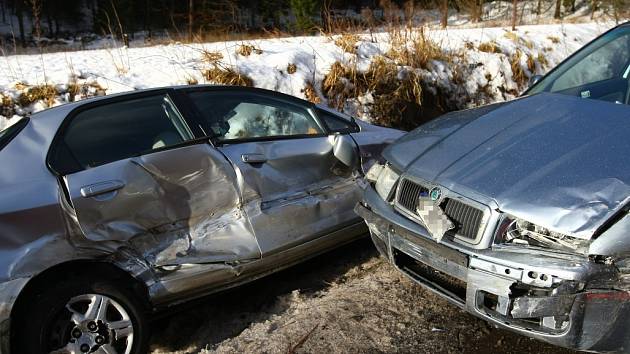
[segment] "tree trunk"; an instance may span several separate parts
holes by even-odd
[[[23,11],[22,10],[21,5],[17,5],[16,8],[16,15],[18,22],[19,31],[20,39],[23,48],[27,47],[26,46],[26,41],[24,25]]]
[[[441,26],[442,28],[446,28],[448,23],[448,0],[442,0],[441,3]]]
[[[591,11],[591,15],[590,19],[593,20],[594,18],[595,13],[598,7],[598,0],[592,0]]]
[[[562,0],[556,0],[554,16],[555,19],[560,19],[561,17],[561,8]]]
[[[518,17],[517,16],[518,11],[517,10],[517,0],[513,0],[512,3],[512,31],[515,31]]]
[[[188,41],[191,42],[193,41],[193,15],[194,7],[193,9],[194,4],[194,0],[189,0],[188,13]]]

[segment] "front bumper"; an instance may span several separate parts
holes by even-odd
[[[630,340],[625,332],[630,324],[630,292],[605,289],[588,289],[590,280],[612,278],[614,270],[609,266],[590,262],[584,258],[536,253],[521,249],[481,250],[468,249],[450,242],[438,243],[430,238],[426,229],[399,214],[387,203],[382,200],[372,188],[367,187],[363,201],[354,209],[367,223],[373,240],[380,253],[401,272],[426,288],[472,314],[503,328],[560,346],[581,350],[630,352]]]

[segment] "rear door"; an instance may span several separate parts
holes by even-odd
[[[241,90],[237,91],[198,90],[189,92],[188,96],[197,109],[206,132],[213,137],[215,143],[236,169],[245,209],[255,231],[263,256],[309,241],[356,220],[353,208],[361,196],[355,174],[337,160],[333,154],[334,137],[329,136],[325,125],[320,122],[309,106],[283,96]]]
[[[123,242],[139,251],[151,265],[160,266],[188,263],[229,262],[260,258],[260,251],[254,235],[240,206],[240,195],[235,171],[222,155],[203,139],[195,140],[193,133],[175,105],[168,90],[104,101],[85,106],[68,117],[55,140],[50,155],[50,166],[62,176],[84,234],[89,240]]]

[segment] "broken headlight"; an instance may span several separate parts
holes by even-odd
[[[392,169],[389,165],[374,165],[368,172],[365,177],[371,182],[375,182],[375,189],[379,196],[385,200],[388,201],[390,198],[395,185],[400,175]]]
[[[589,242],[590,241],[573,237],[552,231],[546,228],[518,218],[506,215],[502,220],[495,239],[497,243],[520,245],[548,248],[575,253],[583,253],[588,250]]]

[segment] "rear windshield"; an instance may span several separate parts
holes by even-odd
[[[21,130],[27,125],[29,120],[28,118],[25,118],[12,125],[1,131],[0,132],[0,151],[9,144],[12,139],[16,137]]]

